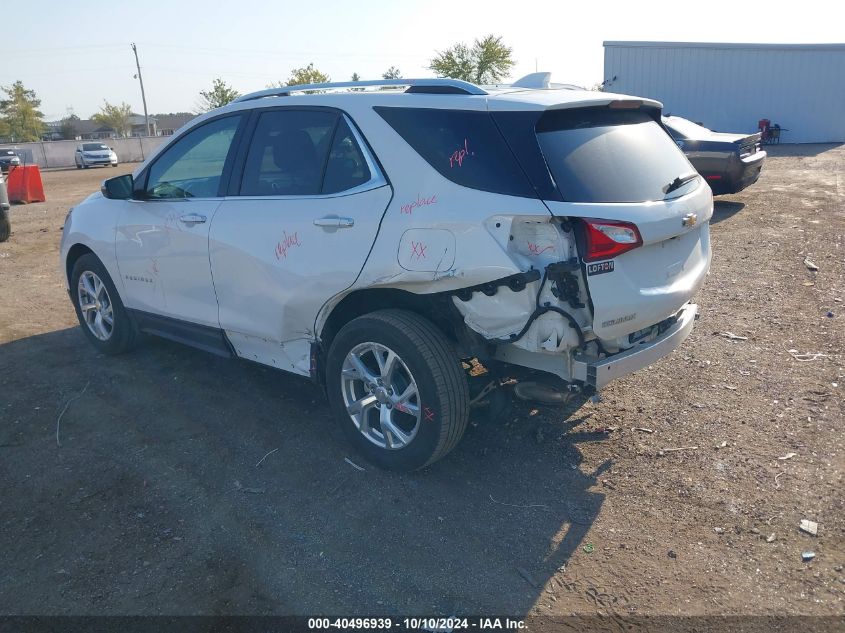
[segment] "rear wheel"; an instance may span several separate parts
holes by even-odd
[[[101,262],[95,255],[89,253],[80,257],[75,263],[71,274],[70,283],[71,297],[83,332],[91,343],[101,352],[110,355],[123,353],[134,345],[136,337],[136,329],[125,309],[110,276]]]
[[[400,310],[382,310],[360,317],[345,325],[334,339],[327,359],[326,376],[329,399],[347,437],[368,460],[385,469],[400,471],[416,470],[442,458],[455,447],[465,431],[469,408],[468,386],[461,364],[444,335],[429,321],[413,313]]]

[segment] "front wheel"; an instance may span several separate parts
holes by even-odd
[[[329,399],[348,439],[368,460],[385,469],[399,471],[412,471],[428,465],[443,457],[455,447],[465,431],[469,409],[468,387],[461,364],[444,334],[429,321],[411,312],[400,310],[381,310],[355,319],[342,328],[331,345],[326,365],[326,379]]]
[[[90,253],[82,256],[74,263],[70,279],[70,291],[74,307],[84,334],[88,339],[100,352],[111,355],[123,353],[133,346],[136,338],[136,329],[125,309],[112,280],[104,266],[96,256]]]

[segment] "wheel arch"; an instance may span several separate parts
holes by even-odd
[[[78,243],[71,246],[65,259],[65,273],[68,284],[70,285],[73,268],[77,260],[85,254],[92,254],[102,261],[91,248],[82,243]]]
[[[449,294],[416,294],[408,291],[392,288],[367,288],[353,291],[347,295],[331,309],[319,333],[320,346],[325,353],[329,349],[336,334],[348,323],[354,319],[374,311],[386,309],[402,309],[411,311],[427,319],[436,325],[451,342],[459,344],[463,341],[466,331],[463,321],[453,303]]]

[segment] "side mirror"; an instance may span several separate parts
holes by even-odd
[[[115,199],[124,200],[132,198],[134,181],[131,173],[104,180],[101,186],[101,192],[103,196],[109,199]]]

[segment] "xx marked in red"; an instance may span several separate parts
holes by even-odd
[[[434,413],[428,406],[424,407],[424,411],[425,419],[428,421],[433,421],[434,417]]]
[[[416,242],[412,241],[411,243],[412,249],[411,258],[421,259],[426,257],[426,252],[427,246],[421,242]]]

